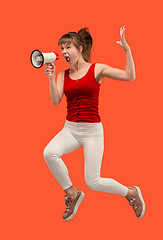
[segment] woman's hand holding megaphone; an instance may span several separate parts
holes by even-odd
[[[54,63],[46,63],[45,68],[45,74],[49,77],[55,77],[55,67]]]

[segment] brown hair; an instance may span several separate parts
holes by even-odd
[[[69,43],[73,42],[73,43],[78,50],[81,45],[83,49],[82,51],[82,55],[84,59],[86,62],[90,62],[90,58],[92,46],[93,40],[89,32],[89,29],[86,27],[78,31],[78,33],[74,32],[69,32],[61,37],[58,42],[58,46],[62,44]]]

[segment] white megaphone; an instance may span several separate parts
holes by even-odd
[[[42,53],[42,52],[38,50],[34,50],[31,54],[30,59],[32,64],[35,68],[39,68],[43,66],[42,65],[45,63],[50,63],[55,61],[58,60],[59,56],[58,54],[53,52],[49,53]]]

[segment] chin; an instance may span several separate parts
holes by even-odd
[[[71,62],[67,62],[68,65],[71,66],[72,66],[72,63]]]

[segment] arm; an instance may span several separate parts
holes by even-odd
[[[125,39],[124,35],[125,29],[125,27],[124,26],[122,30],[122,27],[120,31],[121,36],[121,40],[116,42],[117,43],[122,47],[124,48],[126,56],[126,65],[125,70],[117,69],[118,68],[113,68],[107,65],[103,64],[97,64],[100,66],[98,66],[101,78],[106,77],[118,80],[131,81],[135,79],[135,69],[134,62],[132,56],[131,50]]]
[[[52,65],[47,64],[45,68],[45,72],[49,77],[49,90],[50,98],[52,102],[52,103],[56,105],[60,103],[63,95],[64,81],[64,71],[60,72],[58,75],[57,79],[57,83],[56,85],[55,78],[55,67],[53,63],[52,64]]]

